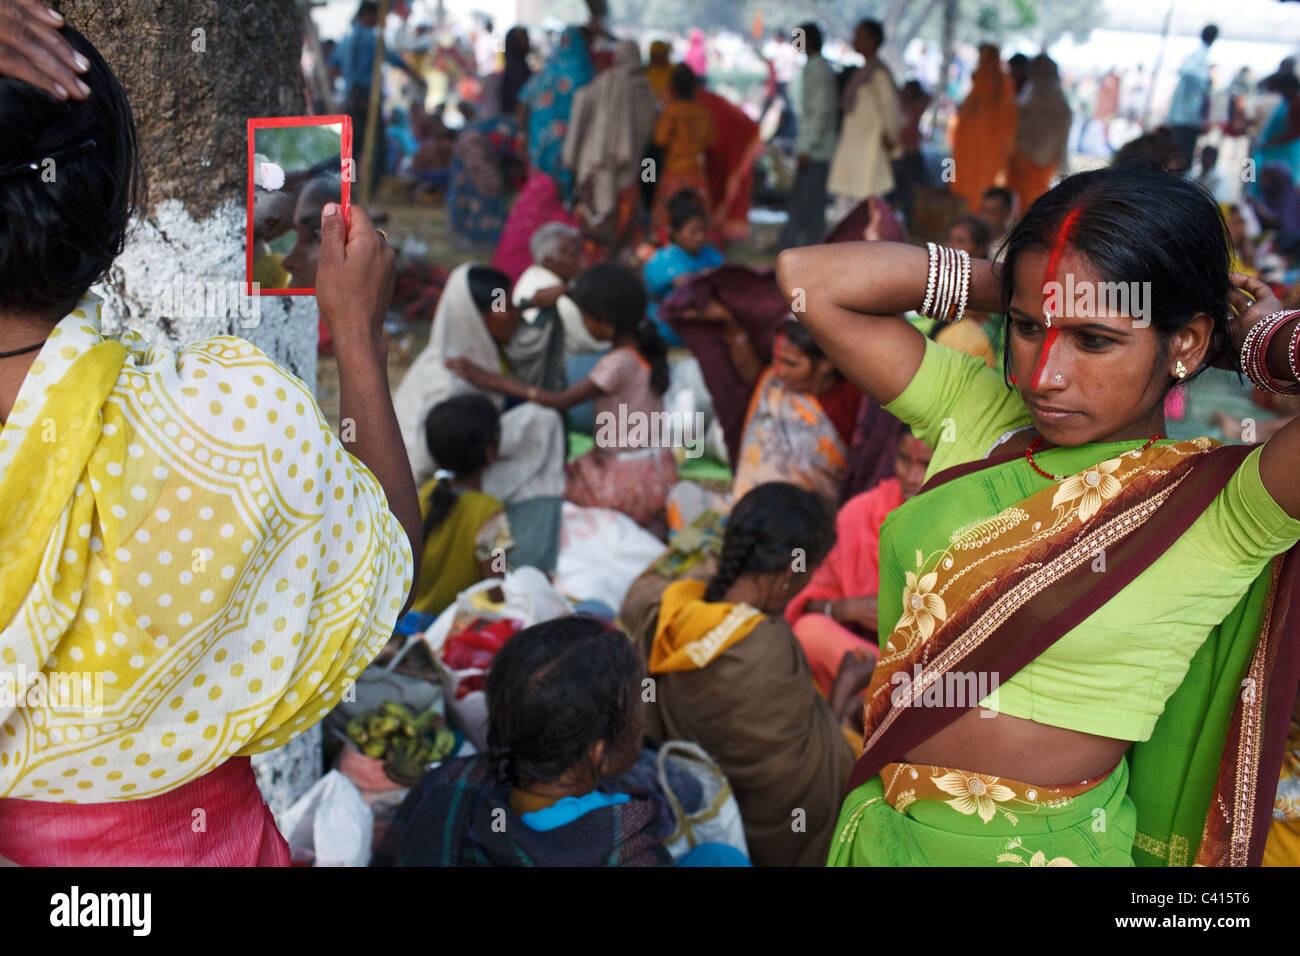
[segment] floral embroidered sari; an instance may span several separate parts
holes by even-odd
[[[867,692],[863,752],[852,778],[828,861],[833,865],[1256,865],[1261,858],[1300,671],[1296,640],[1295,548],[1273,559],[1195,653],[1183,681],[1168,700],[1149,739],[1135,742],[1114,770],[1098,779],[1045,787],[949,768],[915,766],[898,761],[986,697],[983,688],[969,696],[951,693],[965,675],[998,674],[1005,681],[1126,588],[1189,528],[1220,492],[1251,449],[1196,439],[1120,455],[1097,464],[1089,446],[1069,450],[1078,472],[1014,502],[987,520],[959,527],[972,499],[993,486],[982,479],[995,468],[1014,467],[1020,453],[1006,453],[941,471],[915,498],[894,512],[892,533],[913,542],[934,541],[934,527],[958,528],[899,582],[881,581],[882,621],[890,620],[885,593],[901,593],[901,608]],[[1094,559],[1104,548],[1107,573],[1095,573]]]

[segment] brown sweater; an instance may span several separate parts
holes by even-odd
[[[646,707],[646,735],[657,743],[672,739],[691,740],[707,750],[728,777],[739,804],[752,861],[759,866],[824,866],[854,757],[827,702],[816,692],[811,671],[798,641],[784,619],[767,617],[740,641],[725,650],[701,670],[655,674],[655,700]],[[658,619],[657,602],[642,610],[637,621],[625,619],[644,659],[648,658]]]

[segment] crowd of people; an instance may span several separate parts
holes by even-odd
[[[748,224],[761,125],[709,87],[702,33],[688,40],[685,59],[612,36],[602,18],[565,29],[543,59],[521,26],[473,67],[481,75],[426,187],[446,193],[447,229],[474,256],[445,275],[425,346],[390,394],[384,331],[397,257],[360,204],[345,227],[336,184],[303,191],[292,214],[302,234],[286,270],[311,287],[338,359],[343,429],[336,437],[304,384],[249,343],[227,335],[166,350],[103,334],[95,285],[123,248],[139,170],[131,108],[108,63],[58,15],[39,14],[24,30],[59,66],[0,77],[5,184],[0,206],[0,661],[32,672],[80,667],[102,673],[109,709],[92,717],[21,702],[0,707],[0,859],[18,863],[287,864],[289,851],[255,785],[248,757],[289,742],[321,719],[402,626],[447,614],[466,590],[529,567],[555,577],[572,508],[615,511],[664,549],[611,604],[574,593],[583,611],[542,620],[511,635],[488,667],[486,748],[432,766],[409,792],[374,853],[380,865],[1232,865],[1300,862],[1300,640],[1293,546],[1299,541],[1300,207],[1295,73],[1270,77],[1277,113],[1258,133],[1259,179],[1225,202],[1206,178],[1224,173],[1178,111],[1207,93],[1203,55],[1184,64],[1172,117],[1102,168],[1067,175],[1073,111],[1049,56],[1008,63],[985,45],[951,132],[953,176],[931,178],[920,124],[931,95],[882,61],[883,25],[863,19],[851,39],[862,65],[837,74],[817,23],[801,23],[802,59],[772,49],[772,103],[781,102],[800,69],[793,186],[774,270],[728,258]],[[1274,419],[1238,444],[1168,437],[1187,385],[1210,367],[1241,371]],[[739,833],[679,846],[685,803],[656,753],[684,740],[705,753],[739,807]],[[376,5],[362,2],[353,33],[333,50],[358,129],[369,110]],[[1049,285],[1148,287],[1144,309],[1062,303]],[[943,190],[953,211],[927,243],[911,207],[919,188]],[[685,449],[698,409],[710,419],[717,469],[704,478]],[[221,839],[188,835],[191,806],[222,807]],[[30,158],[67,149],[56,185],[27,174]],[[20,236],[16,209],[39,209],[42,230]],[[361,170],[377,177],[390,168],[379,140]],[[684,413],[676,387],[693,373],[702,386]],[[64,238],[90,217],[97,225],[70,253]],[[407,115],[450,132],[417,101]]]

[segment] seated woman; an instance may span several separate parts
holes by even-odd
[[[829,549],[834,533],[830,512],[816,495],[784,482],[759,485],[736,505],[728,522],[717,574],[710,581],[684,580],[668,585],[659,602],[624,609],[627,623],[655,679],[655,698],[647,709],[646,735],[655,742],[678,738],[694,741],[711,754],[728,777],[740,807],[750,854],[755,865],[822,865],[853,756],[835,713],[815,689],[807,660],[781,612]]]
[[[122,250],[140,176],[131,105],[102,56],[70,25],[58,31],[33,15],[30,28],[87,60],[85,99],[61,101],[25,81],[1,78],[0,195],[0,664],[0,864],[63,866],[289,865],[289,849],[259,791],[249,758],[298,739],[330,711],[391,636],[422,552],[418,504],[387,391],[382,325],[394,276],[394,257],[363,209],[354,206],[348,230],[336,203],[319,213],[320,261],[316,284],[319,312],[340,346],[340,405],[355,427],[332,435],[309,387],[247,340],[219,335],[177,349],[102,330],[104,302],[92,292]],[[0,20],[0,46],[13,49],[5,30],[28,8],[11,7]],[[52,693],[10,692],[17,674]],[[38,175],[41,158],[57,158],[58,181]],[[192,826],[196,807],[204,807],[210,826]]]
[[[1070,176],[1037,200],[1013,228],[1003,265],[941,257],[931,273],[926,250],[891,242],[790,250],[777,261],[781,285],[807,294],[805,321],[850,377],[935,448],[928,489],[894,510],[881,533],[878,616],[882,655],[867,686],[864,751],[851,782],[830,859],[836,865],[1257,865],[1262,856],[1300,674],[1300,645],[1288,620],[1297,612],[1293,547],[1300,538],[1300,425],[1293,421],[1260,447],[1165,439],[1164,394],[1209,365],[1240,367],[1261,386],[1297,391],[1294,350],[1300,313],[1284,310],[1263,282],[1229,271],[1228,230],[1212,198],[1194,183],[1137,161]],[[963,300],[978,310],[1010,314],[1007,379],[978,360],[932,344],[896,314],[916,307],[941,269],[955,292],[922,309],[944,318]],[[1052,292],[1067,275],[1081,292],[1149,285],[1148,312],[1110,300],[1082,310]]]
[[[549,222],[539,227],[532,236],[530,246],[533,261],[516,282],[512,294],[515,305],[521,309],[524,322],[531,324],[538,322],[545,310],[554,306],[562,323],[565,356],[605,351],[607,344],[593,338],[583,322],[580,310],[567,294],[567,287],[580,274],[582,263],[582,237],[578,228],[562,222]]]
[[[847,473],[847,457],[862,393],[838,372],[804,327],[792,319],[785,324],[774,344],[772,365],[760,373],[750,402],[733,483],[733,497],[738,500],[759,484],[783,479],[818,493],[832,506],[838,503],[841,487]]]
[[[537,624],[513,635],[494,659],[485,684],[489,714],[488,753],[443,762],[408,793],[373,860],[374,865],[424,866],[667,866],[674,862],[663,841],[675,829],[672,813],[657,790],[615,788],[609,779],[630,771],[637,762],[643,733],[642,664],[625,635],[596,618],[572,616]]]
[[[425,424],[430,409],[447,398],[481,389],[454,370],[457,358],[486,369],[504,370],[502,346],[515,336],[521,317],[509,299],[510,284],[504,275],[490,268],[465,264],[453,269],[438,305],[428,345],[415,360],[394,392],[394,403],[413,474],[421,486],[433,477],[438,466],[427,448]],[[503,410],[498,454],[482,475],[482,491],[505,504],[517,546],[512,559],[517,566],[531,565],[546,571],[553,570],[558,552],[560,519],[564,489],[564,429],[558,413],[529,401]],[[506,404],[497,392],[484,392],[500,411]]]
[[[565,498],[577,505],[617,509],[653,531],[661,528],[667,495],[678,477],[672,449],[663,443],[665,418],[662,397],[669,383],[666,347],[645,315],[645,292],[637,275],[624,266],[610,263],[594,266],[579,277],[571,292],[590,334],[598,340],[612,342],[614,348],[599,360],[587,378],[561,392],[540,391],[462,359],[449,362],[450,367],[478,387],[501,392],[562,411],[593,398],[596,404],[596,447],[575,461],[568,470]]]
[[[920,491],[933,451],[905,428],[895,458],[895,476],[854,497],[841,507],[836,519],[836,543],[809,582],[789,603],[784,614],[798,638],[811,666],[818,687],[828,698],[846,652],[870,660],[879,657],[877,642],[877,596],[879,588],[879,545],[881,528],[888,514]]]
[[[487,577],[500,576],[507,570],[506,554],[514,546],[506,513],[499,500],[481,491],[484,472],[496,458],[500,435],[500,415],[491,400],[479,394],[465,394],[442,401],[431,410],[426,422],[426,438],[430,453],[444,470],[420,490],[421,509],[424,515],[424,555],[412,610],[436,616],[451,603],[462,590]]]
[[[562,390],[568,382],[579,381],[587,376],[608,345],[593,338],[584,325],[580,310],[567,293],[567,286],[578,276],[582,263],[582,236],[577,228],[562,222],[547,222],[535,231],[530,242],[533,264],[526,269],[515,284],[511,297],[522,312],[523,325],[505,351],[514,376],[525,385],[535,385],[542,389]],[[589,434],[593,431],[594,410],[590,402],[568,410],[565,418],[569,428]],[[546,376],[524,374],[530,366],[558,370]]]

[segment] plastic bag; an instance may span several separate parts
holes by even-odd
[[[658,753],[657,762],[660,789],[668,800],[677,822],[675,830],[664,842],[676,861],[700,844],[710,843],[731,846],[748,857],[749,853],[739,806],[726,776],[714,760],[702,748],[691,742],[676,740],[664,742]],[[670,781],[668,769],[670,763],[676,770],[688,773],[698,781],[703,790],[703,802],[697,811],[688,814],[683,808],[686,801],[678,795]]]
[[[664,543],[621,512],[604,508],[584,508],[566,502],[563,507],[563,519],[560,551],[556,571],[557,581],[564,591],[578,599],[600,601],[614,609],[620,608],[632,583],[664,550]]]
[[[515,619],[525,627],[572,613],[572,604],[552,586],[545,574],[533,567],[524,567],[507,573],[505,577],[485,579],[462,591],[425,632],[423,638],[442,676],[448,714],[463,731],[474,747],[481,751],[486,749],[487,717],[486,694],[478,689],[458,698],[457,692],[462,681],[486,674],[486,668],[451,669],[443,659],[442,650],[450,634],[463,628],[475,619],[494,620]],[[503,591],[504,603],[498,604],[488,599],[488,592],[498,587]]]
[[[373,815],[357,787],[343,774],[333,769],[314,784],[284,815],[280,826],[289,844],[293,862],[309,862],[315,866],[367,866],[370,858],[373,834]]]

